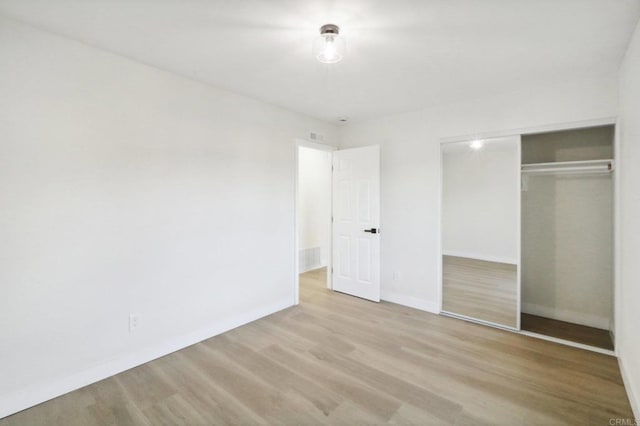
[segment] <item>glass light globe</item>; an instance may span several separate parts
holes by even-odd
[[[337,63],[343,59],[345,52],[345,42],[343,38],[339,36],[339,27],[332,24],[327,24],[320,28],[320,36],[313,42],[313,54],[319,62],[329,64]]]

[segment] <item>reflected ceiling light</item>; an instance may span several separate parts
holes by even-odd
[[[343,59],[345,50],[345,42],[343,38],[339,36],[339,26],[332,24],[325,24],[320,29],[320,36],[313,42],[313,54],[319,62],[329,64],[337,63]]]
[[[483,140],[475,139],[477,140],[473,140],[470,144],[470,148],[475,150],[479,150],[484,146],[484,142]]]

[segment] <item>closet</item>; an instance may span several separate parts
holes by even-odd
[[[613,351],[614,287],[614,211],[615,129],[613,124],[545,132],[525,132],[517,135],[486,139],[476,138],[443,143],[441,149],[442,194],[441,200],[442,314],[538,336]]]
[[[610,331],[613,320],[613,213],[614,126],[602,126],[590,128],[526,135],[522,135],[521,250],[522,286],[521,329],[554,337],[612,350],[613,344]]]

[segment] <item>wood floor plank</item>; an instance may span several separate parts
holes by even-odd
[[[198,364],[191,361],[187,356],[187,352],[198,350],[194,346],[154,361],[154,372],[175,383],[179,390],[179,394],[193,406],[194,410],[206,414],[211,420],[210,424],[238,424],[246,422],[258,423],[262,420],[240,401],[230,395],[219,381],[202,373],[202,367]]]
[[[341,400],[333,394],[306,377],[288,369],[259,353],[254,351],[249,347],[222,336],[224,345],[217,344],[214,346],[229,358],[235,360],[239,365],[243,366],[252,365],[251,373],[254,374],[264,382],[272,384],[276,383],[279,390],[291,391],[305,398],[319,410],[323,414],[327,416],[336,408],[340,405]]]
[[[339,371],[318,362],[317,358],[309,353],[300,354],[275,345],[262,352],[272,359],[293,370],[305,371],[308,376],[329,391],[339,396],[343,399],[349,400],[361,409],[377,418],[377,423],[387,422],[401,406],[401,402],[392,397],[378,392],[356,377],[351,377]]]
[[[384,302],[375,303],[327,290],[324,271],[318,270],[301,275],[300,304],[125,372],[0,420],[0,425],[212,425],[315,424],[348,425],[392,424],[403,425],[443,424],[462,425],[528,425],[609,424],[609,419],[632,419],[632,414],[615,357],[590,352]]]
[[[406,381],[384,371],[363,363],[361,360],[335,354],[323,347],[319,347],[311,351],[321,362],[329,364],[332,368],[336,368],[349,375],[357,377],[380,392],[400,400],[412,407],[419,408],[433,417],[452,423],[462,409],[461,405],[451,400],[442,397],[435,393]]]
[[[614,350],[613,342],[609,330],[600,329],[592,327],[571,323],[524,313],[521,313],[521,328],[523,330],[584,344],[610,350]]]

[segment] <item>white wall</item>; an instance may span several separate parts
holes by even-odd
[[[568,81],[546,87],[533,87],[492,97],[354,123],[340,129],[341,147],[350,147],[377,144],[381,145],[381,227],[385,232],[381,234],[382,254],[382,298],[433,311],[438,311],[439,285],[439,199],[440,181],[439,144],[441,138],[523,128],[615,116],[617,112],[617,76],[611,75],[595,79]],[[399,279],[393,281],[394,271],[400,272]]]
[[[640,146],[640,23],[635,32],[621,69],[619,86],[620,102],[620,122],[619,130],[621,149],[620,157],[621,197],[621,277],[620,312],[616,318],[617,330],[616,343],[628,391],[636,418],[640,418],[640,335],[638,328],[640,321]]]
[[[321,131],[328,141],[335,140],[335,128],[297,114],[210,87],[6,20],[0,19],[0,247],[0,417],[292,304],[294,297],[294,204],[295,138],[305,138],[309,130]],[[128,333],[129,313],[140,314],[139,330]]]
[[[326,151],[304,147],[300,147],[298,155],[298,200],[299,248],[301,257],[300,272],[327,265],[329,251],[331,203],[331,153]],[[319,250],[319,258],[316,263],[315,256],[308,256]]]
[[[443,145],[442,176],[443,183],[442,194],[442,238],[443,254],[513,264],[519,263],[518,231],[520,157],[519,159],[519,137],[510,137],[485,141],[484,147],[477,151],[470,148],[468,142]]]

